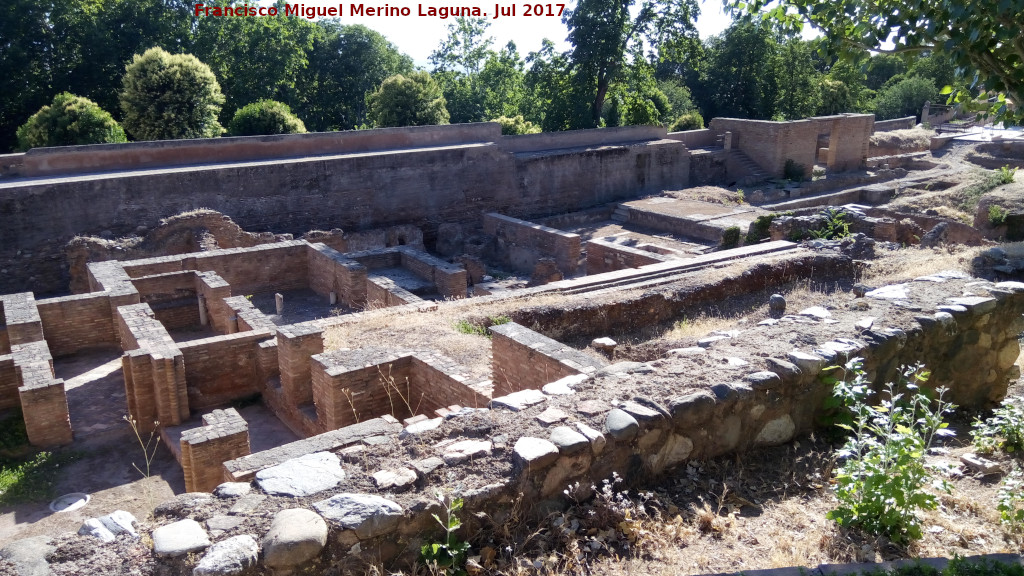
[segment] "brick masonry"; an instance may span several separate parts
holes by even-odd
[[[248,425],[233,407],[222,410],[215,410],[203,416],[204,426],[188,430],[182,433],[180,441],[181,464],[185,475],[186,492],[211,492],[216,486],[225,481],[223,463],[250,454]]]
[[[588,275],[614,271],[626,268],[637,268],[644,265],[666,261],[668,258],[656,253],[598,239],[592,239],[585,244],[587,256],[586,269]]]
[[[491,327],[494,396],[501,396],[525,389],[538,389],[549,383],[570,375],[593,373],[608,363],[557,342],[514,322]]]
[[[567,277],[573,276],[577,273],[581,252],[581,240],[578,234],[568,233],[538,224],[495,213],[486,213],[484,217],[484,232],[495,238],[495,256],[506,264],[523,273],[531,273],[538,260],[547,257],[554,258],[559,271]]]
[[[225,404],[232,401],[253,396],[259,393],[258,385],[260,370],[258,362],[258,350],[260,343],[274,336],[274,332],[267,330],[241,332],[178,344],[183,360],[188,397],[189,409],[197,410]]]

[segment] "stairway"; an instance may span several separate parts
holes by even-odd
[[[729,160],[732,165],[740,167],[737,171],[737,184],[747,186],[770,179],[772,176],[766,172],[759,166],[745,153],[739,149],[734,148],[729,151],[730,156]]]
[[[611,220],[624,223],[629,221],[629,213],[630,209],[622,204],[618,204],[613,212],[611,216]]]

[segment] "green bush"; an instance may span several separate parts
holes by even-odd
[[[841,525],[858,527],[872,534],[885,536],[896,543],[922,538],[921,522],[915,511],[936,509],[938,497],[925,488],[929,484],[948,492],[951,486],[943,479],[933,479],[931,470],[925,463],[925,456],[937,436],[952,434],[942,417],[956,407],[942,400],[944,389],[939,390],[936,401],[918,387],[928,376],[921,366],[904,368],[899,383],[886,383],[879,395],[881,402],[877,405],[868,404],[873,392],[858,357],[846,364],[846,372],[853,375],[852,381],[840,379],[835,383],[834,394],[849,413],[849,423],[836,423],[850,434],[839,454],[842,462],[837,472],[835,493],[840,505],[826,516]]]
[[[678,117],[671,125],[669,129],[670,132],[686,131],[704,129],[704,120],[702,116],[698,111],[694,110],[686,113]]]
[[[988,218],[989,222],[992,227],[997,227],[1005,223],[1006,218],[1008,214],[1008,211],[998,205],[993,205],[989,207],[988,214]]]
[[[1001,450],[1008,452],[1018,452],[1024,449],[1024,397],[1011,397],[1004,400],[993,412],[992,416],[984,420],[975,419],[971,433],[976,450],[983,453],[989,453]]]
[[[802,164],[800,164],[791,159],[787,159],[784,165],[783,175],[785,179],[797,182],[803,181],[806,176],[806,167]]]
[[[156,140],[219,137],[224,131],[217,119],[224,99],[216,78],[208,66],[189,54],[171,54],[160,48],[151,48],[141,55],[136,55],[126,68],[120,100],[124,116],[124,126],[135,140]]]
[[[367,118],[377,127],[392,127],[448,124],[450,116],[441,89],[428,72],[416,71],[405,75],[398,74],[385,79],[377,90],[366,97],[367,109]]]
[[[770,225],[779,214],[773,213],[765,215],[759,216],[754,220],[749,227],[746,239],[746,244],[755,244],[769,237]]]
[[[101,143],[118,143],[127,141],[125,132],[109,113],[101,108],[91,100],[65,92],[55,96],[51,104],[43,107],[26,121],[17,131],[18,149],[24,151],[39,147],[94,144]]]
[[[732,248],[738,245],[741,237],[741,229],[737,226],[730,226],[723,231],[721,246],[723,248]]]
[[[229,133],[234,136],[265,135],[305,133],[306,129],[303,121],[292,113],[290,107],[283,103],[272,100],[261,100],[248,104],[236,111],[229,125]]]
[[[875,114],[879,120],[885,120],[899,118],[913,115],[919,117],[925,101],[936,103],[942,100],[937,87],[932,79],[914,76],[900,80],[889,86],[884,87],[877,93],[875,101]]]
[[[501,125],[501,133],[504,135],[519,135],[541,133],[540,127],[529,121],[526,121],[522,115],[517,115],[513,117],[502,116],[491,120]]]
[[[850,224],[846,219],[847,215],[843,209],[827,208],[821,213],[826,219],[821,229],[809,231],[810,236],[815,239],[832,240],[842,239],[849,235],[849,228]]]
[[[488,329],[492,326],[506,324],[512,322],[511,318],[505,315],[499,315],[487,319],[481,323],[476,323],[463,319],[455,323],[455,330],[463,334],[478,335],[490,338],[492,335]]]

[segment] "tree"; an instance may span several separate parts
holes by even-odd
[[[667,56],[683,53],[698,41],[694,23],[700,12],[696,0],[644,0],[634,18],[630,10],[636,0],[580,0],[576,8],[565,13],[563,21],[569,29],[568,41],[573,47],[570,53],[571,69],[575,82],[587,96],[590,114],[581,114],[576,110],[572,120],[575,128],[596,126],[603,110],[604,102],[612,83],[626,61],[627,48],[636,41],[643,39]]]
[[[484,105],[484,114],[488,117],[513,117],[524,113],[524,107],[528,105],[528,97],[525,81],[524,65],[514,43],[510,41],[503,50],[488,57],[479,75],[479,81],[485,88]]]
[[[190,51],[207,64],[219,80],[224,97],[221,122],[227,123],[236,111],[245,104],[260,99],[273,99],[296,107],[302,96],[296,79],[302,78],[319,31],[316,24],[298,16],[286,17],[282,15],[277,17],[198,17]],[[209,0],[203,3],[209,6],[243,6],[247,4],[237,0]],[[284,2],[277,2],[280,13],[284,13]]]
[[[525,120],[522,115],[517,115],[513,117],[500,116],[491,121],[501,124],[501,133],[504,135],[519,135],[539,133],[541,129],[530,122]]]
[[[91,100],[68,93],[62,93],[55,96],[51,104],[43,107],[17,130],[18,146],[21,151],[37,147],[127,142],[127,138],[124,131],[111,115]]]
[[[778,89],[775,106],[775,113],[788,120],[801,119],[815,115],[821,103],[820,76],[815,68],[810,44],[798,38],[789,38],[780,45],[777,64],[778,76]]]
[[[435,71],[455,71],[471,75],[479,72],[483,63],[492,53],[490,47],[493,43],[493,37],[486,35],[491,22],[483,17],[477,18],[459,17],[447,27],[448,35],[441,43],[438,49],[433,52],[429,59]]]
[[[782,0],[767,15],[798,31],[805,21],[826,32],[835,50],[848,54],[871,50],[899,54],[934,52],[966,71],[976,71],[976,82],[986,89],[1001,93],[1019,105],[1013,113],[1002,99],[993,111],[1010,119],[1024,120],[1024,74],[1024,39],[1021,35],[1021,14],[1024,9],[1023,0],[976,0],[969,2],[954,0],[879,0],[875,2],[863,2],[859,0]],[[734,6],[756,13],[769,4],[772,0],[733,0]],[[892,43],[892,48],[882,47],[888,40]],[[969,94],[961,93],[956,98],[967,98]]]
[[[879,120],[884,120],[910,116],[919,116],[925,101],[936,102],[939,96],[939,90],[932,79],[917,76],[910,76],[878,92],[875,103],[875,114]]]
[[[151,48],[141,55],[137,55],[126,68],[120,97],[126,130],[137,140],[156,140],[190,138],[208,138],[220,136],[223,130],[217,118],[223,99],[218,82],[211,70],[194,56],[187,54],[172,55],[161,48]]]
[[[396,74],[408,74],[414,69],[411,58],[403,54],[381,34],[362,25],[342,25],[338,19],[324,19],[317,22],[318,32],[315,37],[308,64],[296,82],[300,102],[293,107],[312,131],[351,129],[366,123],[366,97],[387,78]]]
[[[305,133],[306,129],[302,121],[292,113],[290,107],[283,103],[271,100],[261,100],[248,104],[236,111],[229,125],[229,131],[232,136],[265,135]]]
[[[377,127],[419,126],[426,125],[447,124],[449,120],[445,99],[436,83],[426,71],[417,71],[404,75],[397,75],[387,78],[376,91],[367,96],[368,119]]]
[[[586,120],[590,116],[589,104],[590,88],[574,82],[569,73],[570,63],[567,54],[555,52],[553,43],[549,40],[545,39],[540,50],[530,53],[525,60],[530,66],[524,78],[531,104],[524,115],[527,120],[540,124],[545,132],[567,130]]]
[[[706,46],[707,62],[702,68],[701,82],[704,86],[700,94],[703,117],[730,117],[760,119],[772,119],[775,115],[775,107],[778,90],[777,57],[779,49],[775,31],[767,23],[746,18],[734,21],[721,35],[709,39]]]

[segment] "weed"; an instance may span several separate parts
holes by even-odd
[[[44,501],[52,497],[53,487],[60,466],[77,458],[79,454],[68,452],[57,453],[51,452],[41,452],[28,459],[0,459],[0,505],[10,505],[22,502]]]
[[[963,211],[969,213],[973,213],[976,209],[981,196],[1002,185],[1008,184],[1014,181],[1016,169],[1012,169],[1006,166],[999,169],[981,173],[980,179],[966,187],[960,192],[961,201],[959,208]]]
[[[156,438],[156,431],[160,422],[154,421],[154,427],[145,441],[143,441],[137,422],[131,415],[124,415],[123,418],[130,426],[143,452],[145,467],[145,473],[133,461],[132,466],[145,478],[149,478],[151,474],[151,465],[157,449],[159,445],[159,440],[154,441]]]
[[[1014,182],[1015,178],[1016,168],[1009,168],[1009,166],[1003,166],[997,170],[999,184],[1008,184]]]
[[[388,364],[388,373],[385,375],[378,365],[378,372],[380,376],[379,381],[384,388],[388,398],[392,417],[401,418],[396,411],[394,397],[396,396],[400,399],[406,410],[406,413],[410,416],[418,414],[423,398],[426,394],[422,393],[417,401],[417,406],[413,407],[411,404],[412,395],[410,382],[408,377],[405,378],[405,385],[403,390],[392,375],[392,365]]]
[[[1004,224],[1009,211],[998,205],[991,205],[988,210],[988,219],[990,224],[993,228]]]
[[[822,213],[826,220],[818,230],[812,230],[808,232],[813,239],[834,240],[843,238],[849,235],[849,231],[850,223],[847,219],[847,215],[845,211],[841,209],[831,208],[826,208]]]
[[[740,241],[741,232],[739,226],[729,226],[723,232],[721,246],[723,248],[732,248],[738,245]]]
[[[736,190],[737,198],[737,204],[744,204],[745,202],[745,194],[743,190],[742,189],[738,189]]]
[[[990,453],[1000,449],[1006,452],[1014,452],[1024,449],[1024,397],[1011,397],[1004,400],[993,412],[992,416],[984,420],[975,419],[971,433],[976,450],[983,453]]]
[[[1004,478],[999,488],[997,498],[997,508],[999,512],[1001,522],[1007,525],[1013,530],[1019,532],[1024,530],[1024,471],[1018,468],[1014,470]]]
[[[812,171],[812,180],[817,180],[825,178],[826,174],[826,169],[821,167],[815,167]]]
[[[852,381],[837,380],[834,393],[851,412],[852,424],[837,424],[852,434],[838,454],[843,460],[836,477],[836,494],[840,506],[826,515],[842,526],[856,526],[872,534],[883,535],[896,543],[922,538],[921,521],[916,515],[917,509],[928,510],[938,507],[938,497],[924,488],[933,475],[923,459],[937,435],[952,435],[942,417],[956,406],[942,400],[944,389],[939,389],[938,399],[933,401],[917,384],[926,381],[928,374],[921,365],[904,368],[898,383],[889,383],[883,386],[881,404],[873,406],[867,402],[872,391],[859,358],[847,362],[846,369],[855,375]],[[950,486],[944,479],[931,482],[934,487],[949,492]]]
[[[442,542],[432,542],[425,544],[421,547],[421,558],[428,566],[446,573],[450,570],[454,574],[463,574],[467,556],[470,547],[469,543],[458,538],[455,533],[462,525],[457,513],[462,509],[464,503],[462,498],[456,498],[446,497],[442,492],[437,492],[436,497],[444,509],[445,517],[444,521],[436,514],[432,514],[433,518],[441,525],[445,533]]]
[[[755,244],[760,242],[764,239],[769,238],[770,234],[770,227],[775,218],[789,214],[787,213],[773,213],[765,215],[758,216],[749,227],[746,239],[746,244]]]
[[[460,320],[454,325],[457,332],[464,334],[484,336],[490,338],[491,336],[489,329],[492,326],[510,323],[512,319],[506,315],[491,316],[482,324],[475,323],[465,319]]]

